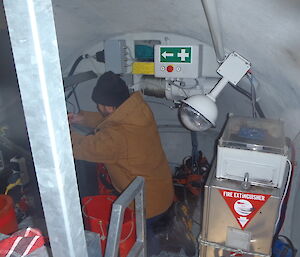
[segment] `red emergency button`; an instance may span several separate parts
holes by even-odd
[[[167,71],[169,72],[173,72],[174,68],[172,65],[168,65],[170,66],[167,66]]]

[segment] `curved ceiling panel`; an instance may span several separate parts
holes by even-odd
[[[269,117],[285,119],[288,123],[288,129],[291,136],[296,134],[300,126],[299,113],[300,83],[298,79],[300,64],[300,33],[298,32],[300,24],[300,1],[294,0],[246,0],[242,1],[228,0],[216,0],[220,18],[226,52],[237,51],[252,62],[254,73],[262,85],[260,92],[262,105]],[[197,39],[203,42],[211,44],[211,40],[201,1],[197,0],[184,1],[180,0],[101,0],[72,1],[62,0],[54,0],[53,3],[61,57],[63,66],[70,64],[83,50],[94,45],[98,42],[118,35],[133,32],[153,32],[157,31],[181,34]]]

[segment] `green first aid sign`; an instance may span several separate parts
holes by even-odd
[[[181,63],[191,63],[191,59],[192,47],[161,47],[160,50],[160,62],[164,62]]]

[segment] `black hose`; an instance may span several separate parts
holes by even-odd
[[[87,55],[82,55],[78,57],[73,64],[68,74],[68,77],[72,76],[74,73],[78,65],[83,59],[87,57]],[[66,98],[67,101],[71,95],[74,94],[76,102],[77,108],[78,108],[78,112],[80,111],[80,107],[76,93],[75,88],[76,90],[77,84],[75,87],[73,84],[72,89],[71,91]]]
[[[253,118],[256,118],[257,117],[257,113],[255,105],[256,101],[256,94],[254,86],[252,82],[251,83],[251,98],[252,112]]]
[[[288,253],[288,250],[286,249],[287,245],[291,251],[291,256],[292,257],[296,257],[297,251],[297,250],[294,246],[292,242],[287,236],[281,235],[276,235],[273,237],[272,244],[272,257],[281,257],[281,256],[285,257],[290,256]],[[282,251],[278,253],[274,247],[276,247],[276,241],[279,240],[281,241],[280,245],[284,244],[283,245],[282,247],[281,245]],[[282,240],[283,239],[285,240]]]
[[[249,92],[242,88],[238,86],[234,86],[232,85],[233,88],[245,96],[249,99],[251,100],[251,96]]]
[[[198,146],[197,133],[195,131],[191,131],[190,134],[191,134],[192,150],[192,167],[196,166],[198,161]]]
[[[79,63],[84,59],[84,55],[82,55],[78,57],[72,66],[68,74],[68,76],[69,76],[73,75]]]
[[[78,84],[75,86],[75,88],[72,87],[72,89],[68,94],[66,97],[66,100],[68,100],[71,96],[73,94],[74,88],[75,90]]]
[[[74,84],[72,87],[72,89],[76,103],[77,107],[77,110],[78,108],[77,112],[80,112],[81,109],[80,106],[76,91],[77,90],[75,90],[78,85],[78,83],[74,88]]]
[[[266,118],[266,117],[262,110],[260,106],[257,102],[255,102],[255,106],[256,110],[259,115],[260,118]]]

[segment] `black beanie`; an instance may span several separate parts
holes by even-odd
[[[129,96],[129,91],[124,80],[121,79],[120,76],[110,71],[109,71],[101,75],[97,82],[97,83],[92,93],[92,100],[97,104],[101,104],[107,106],[112,106],[119,107]]]

